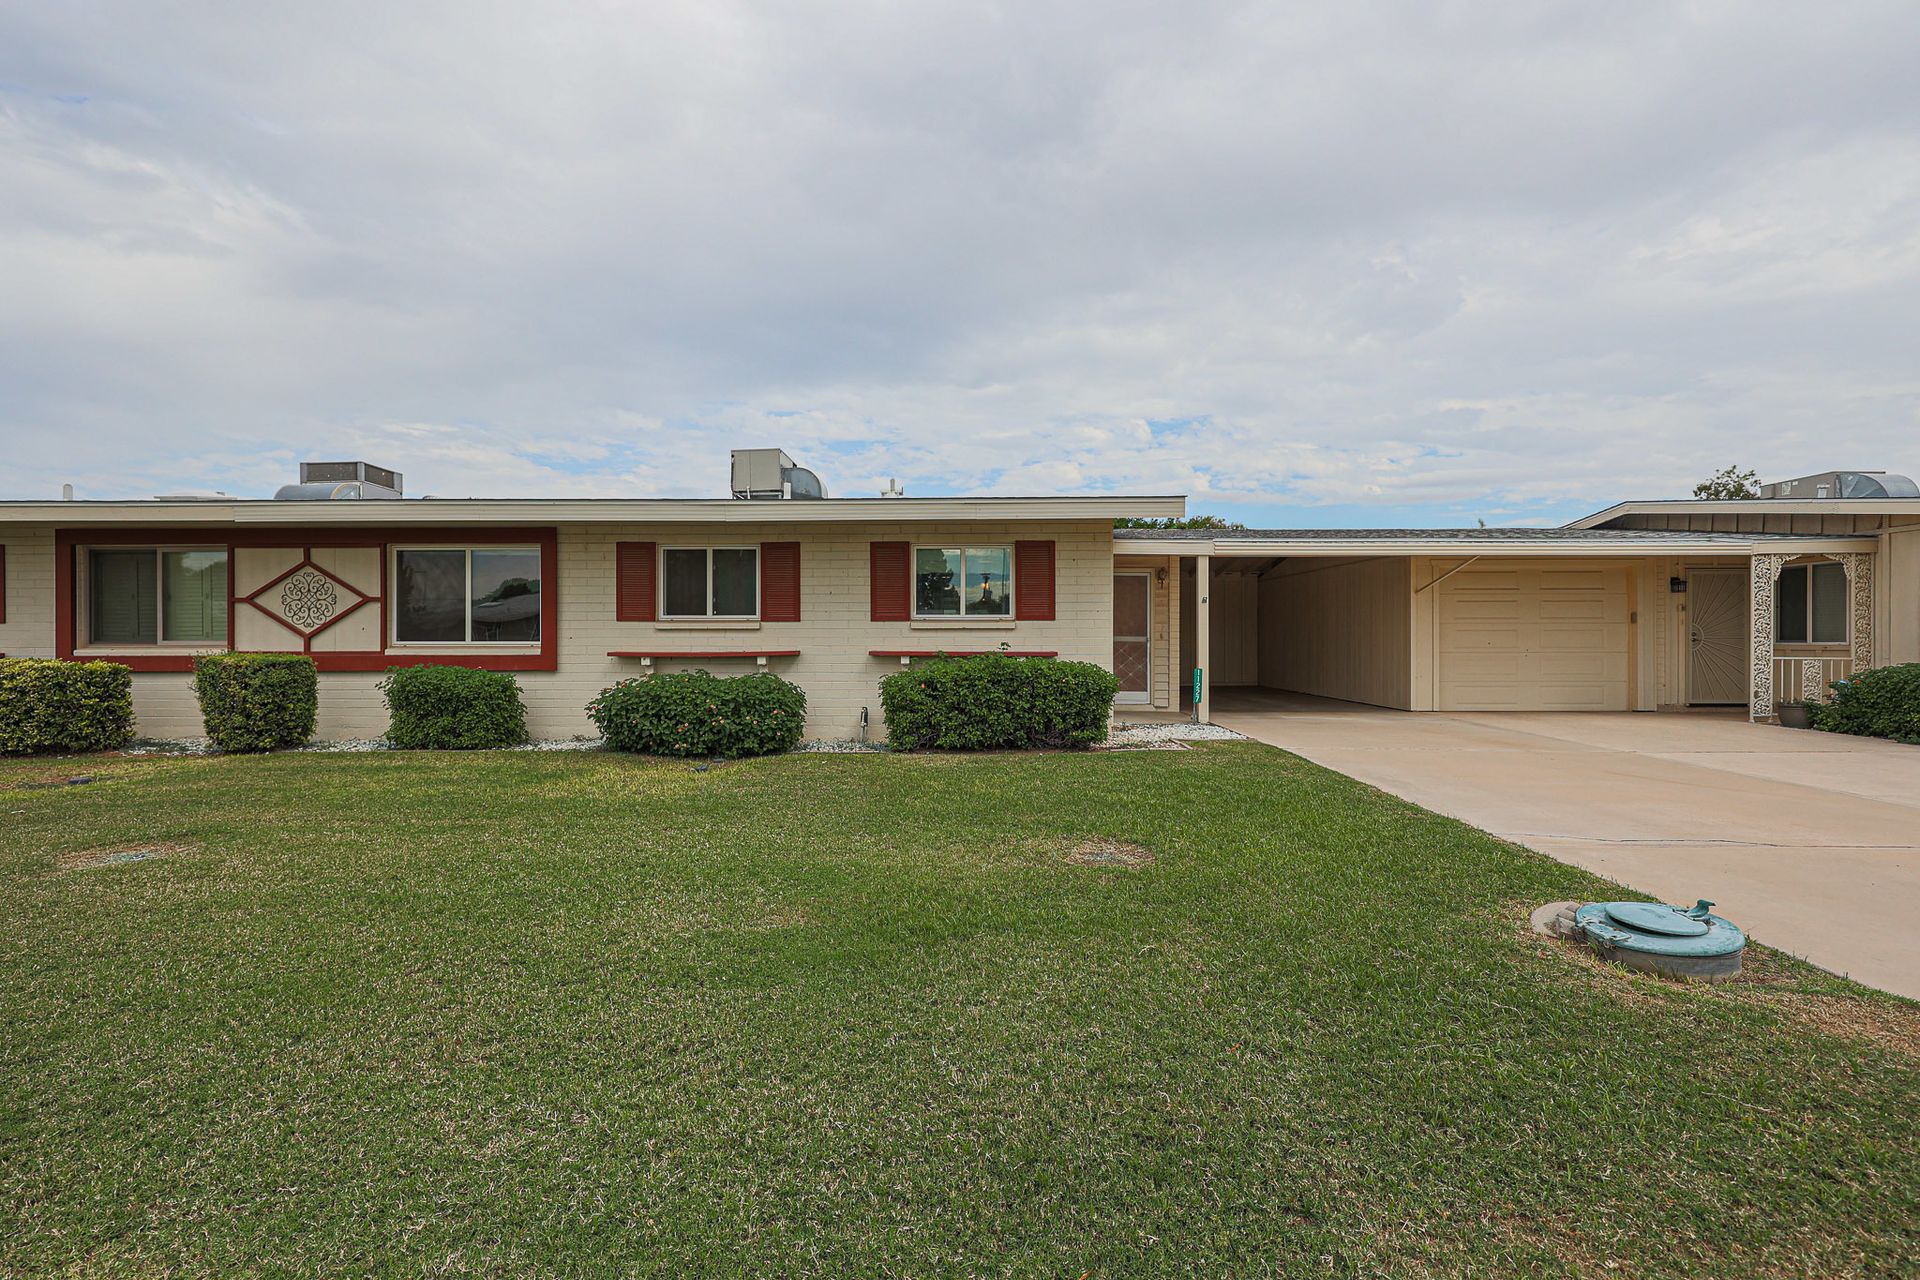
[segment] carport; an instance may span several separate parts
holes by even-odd
[[[1116,578],[1116,669],[1135,684],[1130,700],[1174,710],[1197,707],[1200,720],[1212,720],[1214,690],[1256,689],[1417,711],[1649,711],[1672,707],[1733,706],[1768,719],[1780,698],[1825,689],[1827,682],[1872,662],[1872,539],[1855,536],[1603,528],[1434,530],[1119,530],[1115,573],[1134,575],[1124,621]],[[1804,597],[1807,610],[1840,610],[1850,621],[1841,635],[1781,632],[1781,619]]]

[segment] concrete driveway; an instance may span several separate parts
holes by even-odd
[[[1286,694],[1221,690],[1213,716],[1219,723],[1432,809],[1670,902],[1707,897],[1758,940],[1883,989],[1920,999],[1920,747],[1749,724],[1742,713],[1406,713]]]

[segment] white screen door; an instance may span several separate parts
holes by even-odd
[[[1145,703],[1150,701],[1151,670],[1150,629],[1151,576],[1145,572],[1118,572],[1114,574],[1113,671],[1120,681],[1116,702]]]

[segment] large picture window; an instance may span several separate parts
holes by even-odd
[[[1007,547],[922,547],[914,549],[914,599],[916,616],[924,618],[959,617],[1010,617],[1012,607],[1011,550]]]
[[[113,548],[88,551],[88,634],[91,643],[99,645],[181,644],[222,645],[226,643],[229,598],[227,552],[223,549],[187,548]]]
[[[731,618],[756,618],[759,613],[759,551],[757,547],[668,547],[662,551],[662,617],[670,619]]]
[[[1775,639],[1777,643],[1845,643],[1848,638],[1849,591],[1844,567],[1836,562],[1787,566],[1780,574],[1775,591]]]
[[[540,641],[541,553],[533,548],[405,548],[394,552],[394,641],[404,644],[530,643]]]

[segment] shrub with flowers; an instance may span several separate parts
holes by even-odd
[[[772,754],[793,749],[804,731],[806,700],[801,688],[771,673],[719,678],[699,669],[691,672],[658,673],[617,682],[588,704],[587,709],[610,749],[673,757],[733,758]]]
[[[1815,727],[1832,732],[1878,737],[1909,744],[1920,744],[1920,663],[1908,663],[1856,671],[1850,678],[1832,683],[1830,701],[1814,710]]]

